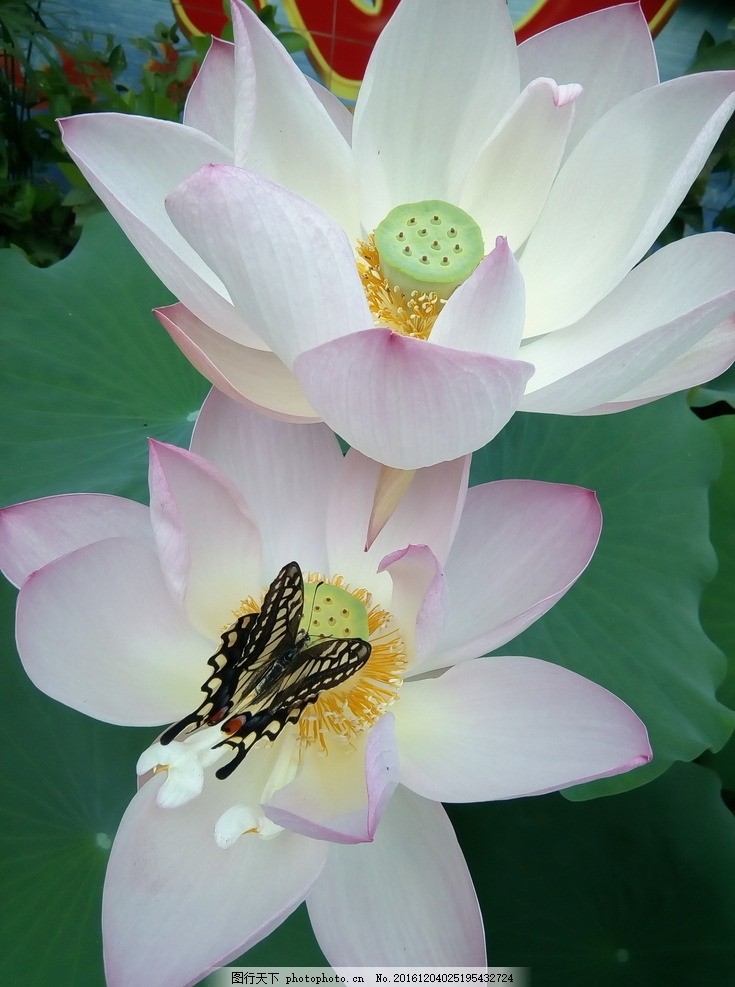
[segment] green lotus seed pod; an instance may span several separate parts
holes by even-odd
[[[392,209],[375,230],[374,237],[384,275],[391,285],[397,285],[408,295],[414,290],[421,292],[435,291],[444,300],[472,274],[484,255],[484,245],[480,228],[466,212],[458,207],[440,200],[426,200],[420,202],[403,204]]]

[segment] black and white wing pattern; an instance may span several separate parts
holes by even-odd
[[[202,688],[205,698],[198,709],[165,731],[160,742],[166,745],[185,730],[220,724],[225,738],[214,746],[229,745],[236,755],[216,772],[218,778],[227,778],[261,737],[274,741],[288,722],[297,722],[305,708],[323,692],[342,683],[364,666],[371,654],[371,644],[359,638],[320,638],[313,641],[301,627],[304,608],[304,585],[301,569],[295,561],[282,568],[266,592],[261,611],[242,616],[222,636],[222,647],[207,661],[213,670]]]
[[[362,639],[325,638],[312,643],[296,644],[294,653],[283,670],[269,687],[267,694],[255,709],[245,709],[222,724],[222,732],[229,735],[216,746],[228,745],[235,749],[235,756],[216,771],[216,776],[222,780],[231,774],[256,742],[265,737],[273,742],[288,722],[297,722],[307,706],[317,700],[320,694],[344,682],[364,666],[371,654],[371,645]]]
[[[247,646],[249,628],[257,614],[251,613],[239,618],[233,626],[221,635],[222,647],[206,662],[214,669],[202,687],[206,697],[196,710],[168,728],[161,736],[160,743],[166,745],[183,732],[190,732],[189,727],[196,729],[202,726],[215,724],[223,719],[232,707],[232,699],[238,684],[240,673],[236,656],[242,655]]]
[[[167,744],[189,727],[210,726],[222,721],[236,704],[257,687],[262,677],[267,674],[272,660],[295,644],[302,615],[304,594],[301,570],[297,563],[293,562],[282,568],[266,593],[260,611],[246,614],[238,618],[234,625],[221,635],[222,647],[206,662],[214,669],[201,689],[207,695],[196,711],[188,715],[165,731],[160,740],[163,745]]]

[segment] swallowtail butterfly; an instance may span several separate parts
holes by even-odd
[[[255,743],[263,737],[273,741],[288,722],[297,722],[305,708],[316,700],[321,693],[342,683],[365,665],[371,653],[371,644],[359,638],[311,638],[306,630],[300,628],[304,609],[304,584],[301,569],[295,561],[282,568],[266,592],[260,611],[239,617],[233,626],[221,635],[221,648],[207,661],[213,670],[202,687],[206,697],[199,708],[166,730],[159,741],[165,745],[190,727],[195,729],[220,723],[225,738],[214,746],[229,745],[236,751],[235,756],[215,773],[222,780],[230,775]]]

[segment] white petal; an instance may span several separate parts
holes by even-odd
[[[236,306],[261,337],[289,367],[301,351],[373,324],[351,247],[344,233],[331,217],[310,202],[256,174],[232,167],[207,166],[196,173],[167,198],[167,207],[176,226],[224,282]]]
[[[390,600],[391,584],[386,573],[377,573],[377,565],[383,555],[378,556],[374,543],[369,550],[365,550],[370,516],[377,486],[381,473],[381,465],[351,448],[345,457],[344,464],[337,477],[328,505],[327,530],[329,570],[336,573],[349,574],[350,585],[364,587],[380,601]],[[385,538],[382,531],[377,540],[381,546]]]
[[[177,303],[154,311],[155,315],[190,362],[212,383],[227,396],[286,421],[318,421],[319,417],[307,402],[295,377],[274,353],[242,345],[218,333],[199,319],[181,304]]]
[[[436,558],[427,546],[411,545],[404,549],[390,554],[380,563],[379,570],[389,572],[393,583],[390,610],[399,628],[408,661],[407,671],[413,671],[424,662],[433,649],[444,622],[445,614],[445,584]]]
[[[452,294],[437,320],[431,334],[431,343],[456,349],[513,359],[518,359],[524,324],[525,308],[523,277],[505,238],[498,237],[494,248],[484,259],[470,277]]]
[[[30,501],[10,506],[0,511],[0,566],[7,579],[19,588],[30,574],[57,558],[93,542],[118,536],[125,536],[153,543],[149,511],[141,504],[117,496],[85,494],[68,494]]]
[[[168,288],[190,309],[221,332],[248,345],[263,348],[263,344],[233,308],[226,290],[219,279],[177,231],[165,212],[165,196],[200,166],[213,162],[231,163],[231,152],[201,131],[175,123],[140,116],[109,113],[96,113],[66,119],[60,123],[65,146],[76,163],[116,220],[152,269]]]
[[[355,171],[350,146],[296,64],[273,34],[245,4],[236,2],[231,6],[239,74],[245,66],[254,68],[256,101],[255,116],[252,129],[236,151],[235,163],[267,177],[309,200],[327,212],[354,238],[359,234],[357,190]]]
[[[386,714],[369,732],[348,743],[338,738],[330,738],[327,752],[312,748],[307,751],[297,778],[287,786],[275,792],[263,808],[269,818],[279,825],[312,838],[350,844],[372,841],[384,810],[398,783],[399,767],[392,715]]]
[[[637,266],[610,294],[575,325],[524,345],[521,356],[532,361],[538,369],[527,386],[522,409],[569,415],[620,399],[625,393],[646,389],[648,380],[662,372],[712,330],[735,308],[735,236],[727,233],[710,233],[686,238],[661,249]]]
[[[353,449],[348,452],[330,498],[327,528],[330,571],[348,574],[351,584],[365,587],[382,599],[390,599],[390,581],[376,570],[385,555],[411,545],[428,545],[441,564],[446,559],[456,532],[464,503],[470,459],[465,457],[416,471],[404,495],[370,546],[366,548],[369,521],[381,466]]]
[[[467,866],[446,813],[440,805],[428,802],[399,787],[393,796],[372,844],[332,847],[325,868],[306,899],[314,932],[328,961],[334,966],[407,966],[484,966],[486,961],[481,916]]]
[[[306,80],[314,93],[325,109],[335,125],[347,143],[351,145],[352,139],[353,115],[344,103],[328,89],[317,81],[306,76]]]
[[[363,226],[369,233],[396,204],[431,198],[456,201],[462,181],[474,157],[519,92],[517,51],[508,12],[504,0],[489,0],[481,5],[472,0],[453,0],[452,4],[420,0],[404,0],[378,39],[368,65],[356,105],[353,138],[361,185]]]
[[[463,184],[458,204],[467,211],[481,227],[486,247],[498,236],[506,236],[512,250],[518,250],[527,238],[537,220],[560,165],[573,118],[579,86],[560,87],[551,79],[539,78],[529,84],[480,152]]]
[[[574,323],[616,286],[645,253],[673,213],[700,170],[735,105],[735,72],[714,72],[680,78],[634,95],[613,108],[590,130],[567,160],[552,188],[538,222],[525,247],[520,262],[526,285],[527,321],[525,336],[533,336]]]
[[[233,612],[243,598],[259,590],[262,584],[260,533],[241,494],[230,480],[204,460],[184,450],[151,440],[150,462],[151,516],[163,570],[174,592],[183,600],[192,625],[215,639],[234,621]]]
[[[294,363],[294,371],[312,405],[332,428],[356,449],[388,466],[400,469],[414,469],[461,457],[488,443],[510,419],[534,370],[529,363],[441,346],[381,328],[353,332],[301,354]]]
[[[444,570],[448,594],[446,620],[436,651],[421,669],[441,667],[487,653],[514,637],[551,608],[579,577],[593,554],[601,529],[601,512],[593,492],[579,487],[525,480],[504,480],[470,488],[456,538]]]
[[[235,94],[236,87],[234,47],[231,43],[212,37],[210,46],[189,90],[183,116],[184,125],[197,129],[209,135],[230,151],[234,150]]]
[[[148,782],[133,800],[124,817],[114,843],[106,877],[103,904],[103,927],[107,981],[113,987],[190,987],[211,970],[231,960],[266,936],[301,902],[322,868],[326,846],[286,832],[271,840],[263,840],[254,835],[240,839],[226,851],[215,844],[214,829],[217,818],[228,806],[227,798],[232,799],[232,789],[211,779],[201,798],[174,810],[163,810],[155,804],[157,781]]]
[[[652,755],[644,725],[628,706],[605,689],[564,668],[532,658],[516,657],[491,657],[456,666],[439,677],[406,683],[396,708],[397,735],[400,747],[403,783],[425,797],[448,802],[469,802],[512,798],[554,791],[597,778],[618,774],[648,762]]]
[[[344,460],[336,436],[324,425],[295,425],[267,418],[212,391],[203,406],[192,437],[191,449],[217,466],[241,490],[261,532],[265,580],[271,580],[282,566],[293,559],[299,561],[303,568],[324,572],[328,569],[325,523],[329,495]]]
[[[129,725],[153,725],[174,721],[199,706],[201,684],[207,676],[207,659],[214,651],[213,641],[194,632],[168,594],[153,548],[143,542],[125,538],[115,538],[85,546],[38,570],[27,579],[19,595],[16,632],[20,657],[31,680],[52,698],[101,720]]]
[[[619,397],[617,402],[591,409],[585,412],[589,414],[607,413],[623,410],[654,400],[662,396],[712,380],[730,367],[735,359],[735,316],[724,321],[682,356],[678,358],[658,373],[647,379],[645,383]]]
[[[567,144],[567,154],[595,121],[617,103],[639,91],[658,84],[659,80],[655,54],[649,29],[639,3],[628,3],[610,7],[561,23],[528,39],[518,49],[522,86],[543,75],[563,83],[572,82],[581,84],[583,92],[575,104],[574,120]]]

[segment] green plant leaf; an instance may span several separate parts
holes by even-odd
[[[30,683],[14,653],[13,635],[15,590],[4,581],[0,581],[0,646],[6,659],[2,664],[3,715],[1,753],[4,796],[0,810],[0,872],[6,901],[13,904],[1,910],[0,927],[4,949],[0,952],[0,984],[51,984],[55,980],[79,987],[103,987],[100,920],[102,884],[111,842],[126,805],[136,790],[135,764],[140,751],[153,741],[156,731],[123,729],[94,721],[44,696]]]
[[[703,585],[714,574],[715,558],[708,537],[708,490],[719,469],[720,447],[707,426],[690,411],[682,394],[617,415],[579,418],[518,414],[494,442],[473,457],[473,482],[495,478],[525,477],[577,484],[596,489],[603,513],[603,532],[597,552],[583,577],[546,616],[500,650],[506,654],[524,654],[555,661],[605,686],[629,704],[647,724],[655,757],[647,767],[570,790],[570,798],[587,798],[638,786],[666,770],[674,760],[692,760],[708,748],[721,748],[733,730],[735,715],[715,699],[715,692],[725,675],[724,657],[701,629],[698,612]]]
[[[705,407],[723,401],[729,403],[731,407],[735,408],[735,364],[722,374],[707,384],[694,388],[690,396],[690,402],[695,407]]]
[[[449,809],[470,866],[485,919],[490,964],[528,966],[533,987],[685,987],[690,984],[729,987],[735,963],[735,821],[722,802],[716,775],[696,765],[678,764],[649,786],[609,798],[572,804],[557,795]]]
[[[733,502],[735,495],[735,416],[728,415],[708,420],[706,424],[721,442],[723,455],[722,471],[710,491],[711,523],[711,537],[717,554],[718,566],[716,575],[706,588],[702,600],[701,614],[703,626],[711,638],[726,654],[730,670],[723,695],[729,705],[735,706],[735,522]]]
[[[100,214],[86,222],[80,243],[66,259],[44,270],[32,266],[15,250],[0,251],[0,295],[3,299],[2,358],[0,369],[0,414],[4,425],[0,442],[3,470],[0,479],[0,502],[4,504],[42,495],[84,490],[115,493],[146,500],[147,435],[186,446],[195,417],[208,388],[206,382],[192,369],[151,314],[151,308],[173,301],[108,215]]]
[[[733,505],[735,490],[735,415],[710,419],[707,423],[722,443],[723,463],[721,474],[711,490],[710,498],[711,514],[711,535],[718,559],[717,575],[706,588],[702,599],[701,616],[703,626],[712,639],[726,654],[728,666],[727,675],[718,696],[730,709],[735,709],[735,513]],[[735,735],[719,752],[705,755],[702,761],[718,773],[725,788],[735,793]]]
[[[731,70],[735,65],[735,41],[728,39],[717,44],[710,44],[697,52],[697,57],[687,70],[687,74],[709,71]]]

